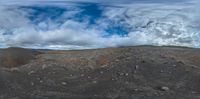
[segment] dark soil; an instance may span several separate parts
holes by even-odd
[[[76,51],[46,51],[15,48],[4,49],[0,50],[0,99],[200,99],[200,49],[196,49],[179,47],[166,47],[144,46],[138,46],[136,47],[114,48],[100,49]]]

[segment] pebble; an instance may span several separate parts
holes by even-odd
[[[72,77],[74,75],[71,74],[68,76]]]
[[[114,61],[118,62],[121,61],[117,59]]]
[[[100,71],[101,74],[103,74],[103,71]]]
[[[31,86],[34,86],[34,84],[35,83],[31,82]]]
[[[19,72],[20,71],[19,68],[11,68],[10,71],[13,72]]]
[[[96,81],[92,81],[92,83],[96,84],[98,82]]]
[[[67,83],[66,82],[62,82],[62,85],[66,85]]]
[[[90,79],[91,77],[90,76],[86,77]]]
[[[48,66],[44,64],[43,66],[42,64],[42,70],[46,69],[47,67]]]
[[[164,86],[160,88],[162,89],[160,90],[164,91],[168,91],[170,89],[168,87]]]
[[[135,92],[139,91],[139,89],[133,89],[134,93]]]
[[[176,64],[174,64],[173,67],[176,67]]]
[[[57,73],[53,71],[52,74],[56,74]]]
[[[158,96],[159,95],[156,91],[154,94],[154,95]]]
[[[85,76],[83,75],[85,74],[81,74],[81,77]]]
[[[40,83],[43,83],[43,80],[40,80]]]
[[[116,79],[113,78],[110,80],[114,81]]]
[[[34,71],[31,71],[27,74],[30,75],[34,73]]]
[[[136,71],[139,67],[139,65],[136,65],[135,68]]]
[[[123,76],[124,74],[125,73],[120,73],[120,76]]]

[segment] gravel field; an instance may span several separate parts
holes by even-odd
[[[200,49],[196,49],[183,47],[169,47],[165,46],[161,47],[151,46],[137,46],[133,47],[113,48],[102,49],[66,51],[36,50],[17,48],[0,49],[0,99],[200,99]]]

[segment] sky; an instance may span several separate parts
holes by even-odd
[[[80,49],[106,48],[109,47],[118,47],[142,45],[173,46],[182,46],[200,48],[200,4],[199,0],[70,0],[1,0],[0,3],[0,48],[13,47],[18,47],[42,49],[65,49],[63,50]]]

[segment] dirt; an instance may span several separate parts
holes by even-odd
[[[63,51],[37,50],[14,48],[4,49],[0,50],[0,99],[200,99],[200,49],[187,48],[181,47],[174,47],[138,46],[133,47],[113,48],[86,50]]]

